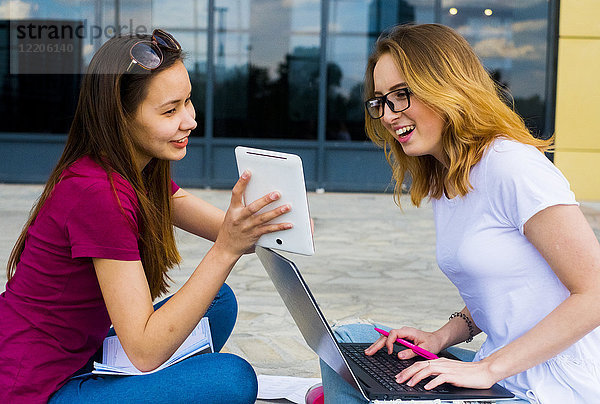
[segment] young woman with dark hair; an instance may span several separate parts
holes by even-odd
[[[290,210],[287,206],[260,214],[256,212],[280,197],[274,192],[246,206],[241,199],[251,173],[244,173],[233,189],[230,207],[226,213],[181,189],[171,180],[170,162],[184,158],[190,133],[196,126],[190,80],[183,63],[180,45],[170,34],[156,29],[152,35],[111,38],[96,52],[83,79],[79,101],[64,151],[33,210],[9,258],[6,290],[0,297],[0,398],[9,403],[161,402],[254,403],[258,387],[252,366],[237,356],[219,352],[232,330],[238,312],[234,294],[224,282],[240,256],[251,249],[261,235],[290,228],[290,223],[265,224]],[[215,353],[194,356],[153,374],[139,376],[88,376],[72,379],[73,375],[88,371],[91,360],[112,326],[131,362],[141,371],[154,370],[172,355],[204,315],[209,318]],[[174,294],[153,307],[153,301],[167,291],[169,269],[180,262],[172,225],[215,242],[186,283]]]

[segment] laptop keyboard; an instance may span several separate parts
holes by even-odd
[[[345,344],[340,344],[341,351],[356,364],[383,386],[391,392],[423,392],[428,391],[440,393],[448,392],[448,389],[443,385],[430,390],[425,390],[424,386],[431,378],[425,379],[412,387],[405,384],[399,384],[395,381],[395,377],[399,372],[413,364],[415,360],[400,360],[394,355],[389,355],[385,349],[381,349],[372,356],[368,356],[364,353],[364,349],[371,344],[359,344],[355,345]]]

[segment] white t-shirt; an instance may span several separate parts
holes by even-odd
[[[569,292],[536,249],[523,234],[523,225],[536,213],[550,206],[561,204],[577,204],[568,182],[556,167],[534,147],[500,137],[493,142],[480,162],[471,169],[470,180],[473,189],[464,197],[432,199],[437,237],[437,261],[441,269],[458,289],[476,325],[488,336],[474,360],[483,359],[528,331],[569,296]],[[506,379],[500,383],[521,398],[540,403],[590,403],[600,399],[600,326],[557,356],[531,369]]]

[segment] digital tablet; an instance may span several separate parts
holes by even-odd
[[[271,192],[278,191],[281,195],[280,199],[263,208],[260,212],[267,211],[286,204],[291,205],[291,211],[271,221],[271,223],[277,223],[288,222],[294,224],[292,229],[265,234],[258,240],[257,245],[299,254],[314,255],[314,245],[310,223],[310,217],[303,170],[302,161],[298,155],[238,146],[235,150],[238,171],[240,176],[246,169],[252,173],[244,195],[244,203],[249,204]]]

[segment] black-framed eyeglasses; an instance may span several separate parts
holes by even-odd
[[[160,66],[163,60],[163,53],[160,48],[163,48],[174,51],[180,51],[181,47],[177,40],[170,34],[160,29],[155,29],[152,34],[152,37],[150,41],[146,40],[137,42],[131,47],[130,52],[131,62],[126,71],[129,72],[132,67],[136,64],[147,70],[153,70]]]
[[[365,102],[365,107],[370,117],[374,119],[380,119],[384,114],[384,106],[387,104],[391,111],[396,113],[404,111],[410,107],[410,96],[412,93],[408,87],[403,88],[391,91],[382,96],[374,97]]]

